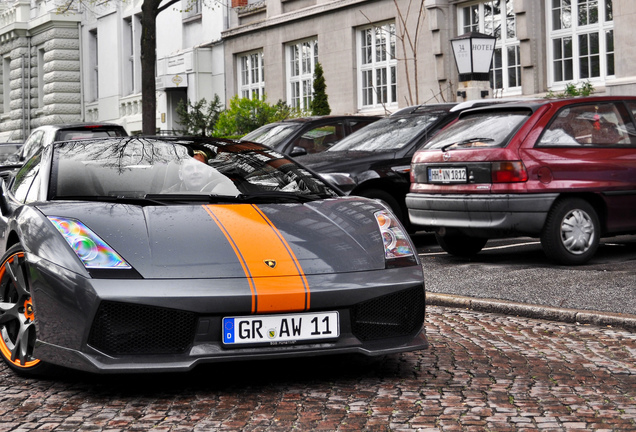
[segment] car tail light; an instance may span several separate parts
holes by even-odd
[[[508,161],[506,162],[493,162],[491,165],[491,177],[493,183],[503,183],[524,182],[528,180],[528,175],[524,164],[520,161]]]

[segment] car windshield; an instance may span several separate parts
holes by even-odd
[[[264,144],[273,148],[275,147],[289,136],[302,127],[302,125],[297,123],[273,123],[261,127],[253,131],[241,138],[242,141],[249,141]]]
[[[225,198],[266,197],[298,201],[337,196],[336,192],[319,179],[281,154],[257,144],[227,141],[205,140],[192,141],[182,140],[167,141],[154,139],[132,137],[117,139],[72,141],[55,144],[49,195],[55,199],[87,198],[144,199],[191,199],[198,195],[200,199],[216,197]]]
[[[434,112],[429,114],[403,117],[392,117],[381,119],[363,128],[357,132],[345,138],[326,151],[363,151],[382,152],[399,150],[407,145],[418,135],[439,119],[446,112]]]
[[[426,149],[437,149],[446,150],[460,148],[481,148],[486,147],[490,148],[503,147],[508,143],[509,138],[523,123],[530,116],[530,110],[526,111],[490,111],[470,114],[460,118],[459,120],[442,131],[422,147]]]

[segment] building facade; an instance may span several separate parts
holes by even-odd
[[[42,125],[77,121],[82,116],[80,57],[80,16],[74,13],[62,15],[56,14],[54,6],[43,1],[18,0],[11,2],[3,2],[0,6],[0,55],[2,64],[0,70],[0,141],[22,141],[32,128]]]
[[[313,75],[317,62],[323,67],[331,109],[334,114],[386,114],[406,106],[425,103],[461,101],[464,88],[471,83],[460,82],[450,40],[469,32],[480,32],[497,37],[487,94],[492,97],[530,97],[562,92],[568,86],[589,83],[597,94],[636,94],[636,48],[630,23],[636,16],[636,2],[628,0],[182,0],[160,13],[157,19],[157,125],[160,133],[180,129],[176,108],[180,101],[212,100],[218,94],[226,104],[233,96],[266,98],[271,104],[280,100],[304,110],[311,104]],[[76,3],[83,8],[59,14],[54,0],[7,0],[0,3],[0,141],[21,141],[35,126],[82,121],[110,121],[122,124],[131,134],[141,130],[140,16],[142,0]]]
[[[561,92],[569,85],[591,84],[596,94],[634,94],[636,81],[634,33],[629,24],[636,14],[636,2],[629,0],[440,0],[285,0],[252,1],[235,0],[228,30],[224,31],[227,97],[235,95],[253,97],[265,95],[269,101],[283,100],[291,105],[304,108],[310,99],[308,85],[316,62],[322,63],[332,112],[340,113],[385,113],[413,104],[461,100],[462,88],[470,83],[459,82],[450,40],[469,32],[479,32],[497,37],[489,84],[491,97],[529,97]]]
[[[89,121],[115,122],[123,125],[129,133],[141,132],[141,80],[140,47],[142,29],[140,17],[142,0],[74,3],[80,8],[58,13],[59,0],[9,0],[0,3],[0,54],[2,61],[0,72],[0,141],[23,141],[32,129],[42,125]],[[221,31],[227,27],[227,10],[225,3],[212,0],[181,0],[158,15],[157,22],[157,122],[158,132],[179,130],[180,126],[176,108],[180,101],[212,100],[217,93],[223,100],[225,88]]]
[[[221,32],[226,26],[226,8],[220,2],[199,0],[181,0],[160,13],[157,18],[157,65],[156,69],[157,127],[159,133],[169,133],[181,129],[176,109],[180,101],[212,100],[216,93],[222,98],[225,93],[222,45],[220,41]],[[85,111],[86,121],[115,121],[123,125],[131,134],[142,130],[141,93],[141,0],[127,2],[111,0],[99,4],[84,12],[82,23],[83,48],[82,52]]]

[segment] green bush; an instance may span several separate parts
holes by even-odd
[[[215,128],[218,119],[221,112],[221,102],[219,96],[215,95],[214,99],[209,103],[204,98],[193,104],[189,99],[186,104],[181,100],[177,106],[176,111],[180,118],[179,124],[185,128],[179,131],[184,134],[206,136],[212,133]]]
[[[328,96],[326,93],[326,84],[323,69],[320,63],[316,63],[314,72],[313,91],[313,99],[311,103],[311,110],[313,115],[329,115],[331,111],[328,100]]]
[[[593,84],[589,80],[584,82],[579,83],[579,87],[573,83],[567,83],[564,91],[559,93],[554,93],[551,89],[546,95],[547,98],[563,98],[581,96],[589,96],[595,92]]]
[[[266,124],[273,122],[304,115],[305,113],[290,107],[282,101],[278,101],[274,106],[268,103],[263,99],[255,99],[241,98],[234,96],[230,101],[228,108],[219,114],[214,132],[214,136],[219,137],[240,137]]]

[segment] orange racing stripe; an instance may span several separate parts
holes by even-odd
[[[308,310],[310,303],[310,290],[304,273],[298,261],[286,240],[270,220],[257,206],[248,204],[233,204],[231,205],[204,205],[205,209],[222,231],[236,254],[244,271],[252,292],[252,313],[264,313]],[[274,260],[277,264],[273,269],[264,262]]]

